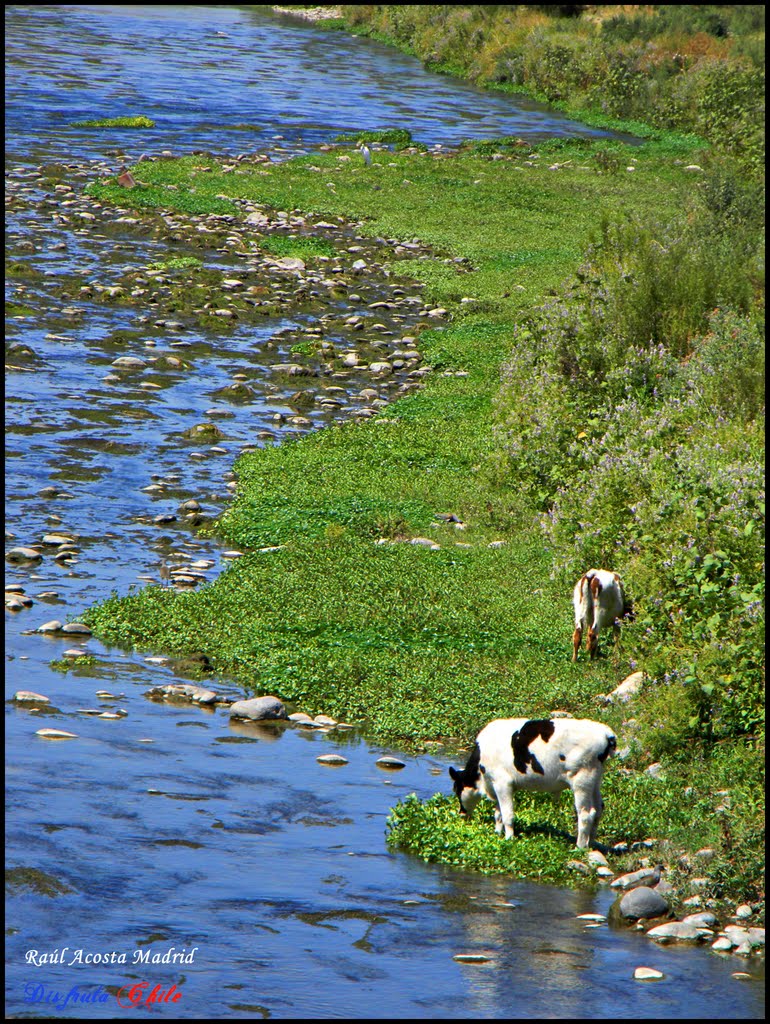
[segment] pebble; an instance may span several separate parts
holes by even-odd
[[[43,728],[36,731],[36,735],[48,739],[62,739],[77,738],[77,735],[66,731],[50,728]]]
[[[212,690],[192,684],[169,684],[164,686],[154,688],[147,693],[148,696],[158,696],[172,698],[188,698],[192,701],[197,703],[206,704],[214,703],[217,699],[217,694]]]
[[[58,620],[51,620],[38,627],[36,631],[40,633],[50,633],[59,632],[62,627],[62,623]]]
[[[387,755],[382,757],[381,757],[375,762],[378,767],[388,770],[399,770],[405,768],[406,763],[392,756]]]

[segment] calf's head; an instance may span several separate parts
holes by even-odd
[[[470,817],[482,796],[478,789],[479,780],[485,769],[480,763],[480,752],[478,744],[476,744],[464,769],[449,768],[449,774],[453,781],[453,787],[460,804],[460,814]]]

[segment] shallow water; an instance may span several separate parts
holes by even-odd
[[[448,787],[445,756],[405,757],[401,772],[385,772],[374,763],[383,751],[355,730],[323,733],[231,723],[225,710],[149,701],[146,690],[180,678],[172,665],[80,638],[47,637],[31,632],[48,619],[70,620],[92,601],[157,580],[161,558],[176,567],[202,560],[207,579],[228,563],[219,544],[199,537],[178,506],[193,497],[210,516],[225,508],[232,460],[244,446],[307,431],[361,410],[350,396],[371,385],[385,404],[408,377],[409,365],[383,382],[360,371],[300,380],[314,395],[331,383],[347,392],[340,408],[302,407],[307,424],[292,424],[294,383],[271,376],[275,362],[314,360],[291,350],[319,320],[313,304],[287,301],[286,314],[224,328],[156,325],[157,311],[80,294],[83,282],[117,283],[168,254],[168,225],[123,222],[79,199],[85,181],[115,165],[114,146],[127,146],[127,158],[162,149],[297,152],[356,127],[406,126],[429,145],[500,134],[595,134],[543,109],[516,109],[511,101],[423,71],[417,62],[378,45],[235,7],[72,6],[6,7],[7,63],[8,255],[40,273],[7,278],[8,340],[12,349],[7,384],[7,548],[38,542],[49,531],[77,534],[78,554],[60,564],[51,545],[37,568],[6,565],[7,582],[22,585],[34,605],[6,615],[7,842],[7,1015],[85,1018],[146,1015],[146,1006],[131,1006],[127,985],[177,987],[157,1012],[179,1017],[657,1018],[763,1018],[762,966],[697,950],[659,949],[642,935],[585,927],[577,914],[607,911],[611,891],[575,892],[442,868],[387,849],[385,821],[391,805],[413,790],[423,797]],[[370,336],[391,348],[420,315],[419,289],[403,285],[393,309],[369,309],[377,298],[393,298],[392,283],[380,278],[356,282],[358,298],[325,299],[325,338],[340,352],[362,344],[342,322],[352,312],[365,319]],[[154,117],[158,130],[136,136],[70,128],[78,118],[138,113]],[[115,371],[111,364],[118,355],[156,356],[176,352],[191,370]],[[236,245],[193,249],[183,240],[178,251],[198,253],[207,267],[241,275],[245,265]],[[355,228],[323,229],[347,269],[355,257]],[[209,418],[225,435],[213,443],[185,443],[182,432]],[[238,373],[255,392],[245,404],[216,395]],[[74,646],[96,660],[61,673],[50,667]],[[52,704],[37,711],[9,700],[19,688],[47,695]],[[638,964],[662,969],[664,982],[642,985],[631,978]],[[47,742],[34,734],[43,725],[71,731],[78,739]],[[192,956],[191,962],[134,963],[147,953]],[[350,762],[338,769],[317,764],[317,755],[340,751]],[[73,986],[96,1001],[56,1004]],[[457,964],[455,953],[485,953],[487,963]],[[128,712],[111,720],[82,713],[94,709]]]

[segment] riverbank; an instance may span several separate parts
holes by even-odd
[[[602,825],[602,842],[639,841],[654,835],[670,856],[718,848],[702,898],[761,900],[761,743],[735,735],[711,748],[681,717],[682,702],[664,681],[665,629],[651,650],[644,616],[654,608],[649,567],[618,550],[614,567],[625,574],[642,615],[624,631],[623,644],[595,663],[570,663],[570,590],[539,520],[539,497],[526,463],[511,461],[509,441],[501,430],[508,405],[500,373],[527,313],[555,296],[603,222],[644,212],[666,223],[693,200],[705,156],[674,137],[636,149],[621,168],[608,166],[606,144],[500,148],[498,153],[375,152],[370,167],[348,148],[234,173],[193,159],[144,163],[134,173],[146,186],[130,190],[103,183],[90,190],[102,201],[175,207],[217,196],[247,197],[267,207],[356,220],[359,233],[384,238],[393,246],[416,237],[436,255],[393,263],[387,269],[422,280],[426,305],[451,313],[449,327],[435,328],[427,315],[418,346],[431,371],[421,392],[403,398],[366,423],[350,423],[244,456],[237,462],[238,496],[218,526],[227,539],[248,552],[215,583],[196,594],[170,595],[151,587],[128,599],[111,599],[88,612],[88,622],[109,642],[180,653],[203,652],[215,669],[258,693],[273,693],[310,711],[365,723],[370,735],[421,747],[436,741],[468,742],[483,723],[502,714],[544,716],[558,709],[582,717],[603,718],[618,732],[625,759],[608,774],[613,797]],[[632,708],[600,702],[633,668],[652,668],[653,683]],[[644,542],[651,561],[669,545],[663,526],[655,544]],[[690,651],[678,636],[677,661],[669,647],[669,670],[677,669]],[[655,759],[664,770],[645,771]]]
[[[617,127],[625,121],[627,131],[647,133],[651,129],[694,133],[727,151],[752,173],[762,173],[764,162],[764,8],[759,5],[730,6],[527,5],[518,7],[475,5],[350,5],[343,5],[340,19],[327,7],[326,24],[391,45],[417,57],[431,70],[470,80],[480,86],[525,95],[553,105],[588,123]]]

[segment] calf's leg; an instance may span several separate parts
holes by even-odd
[[[513,787],[508,786],[504,786],[498,794],[499,817],[506,839],[513,839],[514,835],[514,810]],[[501,831],[496,827],[496,831]]]
[[[573,789],[577,819],[577,848],[588,849],[595,837],[598,821],[601,816],[601,798],[598,791],[598,786],[591,777],[576,778],[573,784]]]

